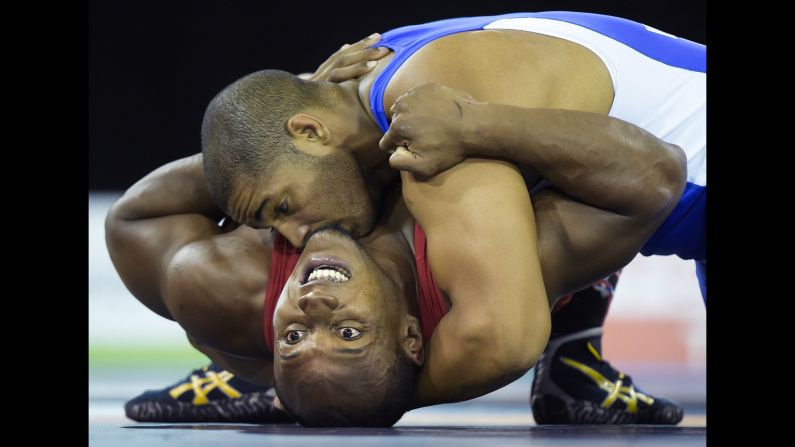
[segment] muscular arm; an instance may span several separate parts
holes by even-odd
[[[209,347],[239,356],[269,357],[263,338],[261,308],[267,281],[267,272],[270,253],[260,240],[256,231],[247,227],[221,228],[216,223],[222,215],[212,203],[204,179],[201,154],[164,165],[137,182],[113,205],[106,219],[106,241],[111,258],[122,280],[134,296],[159,315],[176,321],[193,337]]]
[[[570,110],[532,109],[500,104],[482,104],[473,106],[477,128],[472,131],[480,139],[472,150],[473,155],[501,157],[532,166],[547,180],[562,192],[582,202],[623,215],[655,214],[668,203],[666,199],[675,194],[685,163],[684,153],[679,147],[665,142],[641,128],[619,119],[594,113]]]
[[[419,382],[419,406],[470,399],[497,389],[516,379],[531,368],[544,349],[550,332],[550,314],[536,249],[536,229],[529,197],[521,175],[513,165],[499,161],[470,159],[428,180],[419,180],[409,173],[403,173],[403,194],[409,209],[427,234],[429,262],[436,282],[450,298],[451,308],[436,327],[426,352],[426,360]]]
[[[532,109],[500,104],[482,104],[472,106],[478,128],[471,132],[479,139],[472,148],[473,154],[503,157],[530,165],[555,187],[534,197],[545,283],[551,295],[558,296],[575,290],[623,266],[632,259],[676,204],[684,188],[686,176],[686,159],[682,150],[627,122],[600,114],[570,110]]]
[[[574,291],[628,263],[676,204],[684,188],[687,162],[682,150],[627,122],[593,112],[545,108],[531,108],[512,105],[478,102],[464,92],[435,84],[425,84],[406,93],[393,106],[393,122],[380,144],[383,149],[398,148],[389,161],[393,167],[431,175],[467,156],[491,156],[509,159],[530,166],[555,187],[536,196],[534,202],[539,233],[539,248],[547,290],[552,298]]]
[[[202,171],[202,156],[198,154],[162,166],[135,183],[111,208],[105,220],[106,242],[110,256],[123,282],[133,295],[153,311],[166,318],[174,319],[162,298],[162,292],[167,276],[167,266],[178,250],[191,242],[210,238],[222,232],[216,223],[224,216],[212,203]]]

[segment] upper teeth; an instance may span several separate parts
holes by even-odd
[[[331,280],[335,282],[345,282],[349,281],[350,277],[349,276],[332,269],[324,268],[318,268],[312,272],[309,276],[307,281],[312,281],[316,279],[327,279]]]

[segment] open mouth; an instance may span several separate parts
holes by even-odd
[[[310,282],[318,280],[323,280],[338,283],[342,283],[350,281],[351,277],[351,270],[347,263],[338,258],[331,256],[314,256],[307,264],[304,268],[301,279],[301,286]]]

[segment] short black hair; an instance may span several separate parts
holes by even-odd
[[[287,122],[291,116],[310,106],[331,106],[330,93],[318,83],[305,80],[285,71],[275,70],[263,70],[245,76],[225,88],[212,99],[205,112],[202,124],[201,135],[204,171],[212,199],[223,211],[227,211],[229,197],[236,181],[255,178],[276,162],[284,160],[292,162],[309,161],[312,157],[303,155],[295,148],[287,131]]]
[[[364,396],[360,401],[363,405],[359,406],[343,405],[318,408],[307,408],[303,406],[300,412],[295,412],[279,393],[279,383],[274,379],[274,386],[286,413],[302,426],[312,427],[392,427],[404,414],[415,406],[418,381],[420,369],[404,355],[399,352],[389,377],[389,386],[382,401],[375,404],[369,403]]]

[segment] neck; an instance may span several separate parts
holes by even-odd
[[[370,191],[370,194],[377,203],[382,191],[399,181],[399,171],[391,168],[388,162],[389,154],[380,150],[378,143],[383,135],[380,129],[370,114],[369,109],[362,103],[357,81],[349,81],[336,85],[340,105],[336,108],[345,118],[345,131],[337,144],[351,153],[361,170]]]
[[[416,264],[413,247],[413,232],[414,220],[411,216],[402,198],[400,184],[388,188],[385,192],[384,208],[374,231],[359,241],[393,281],[401,287],[403,292],[400,296],[405,297],[408,311],[415,316],[419,316],[418,309],[416,269]]]
[[[370,114],[367,106],[363,104],[359,92],[359,86],[357,81],[348,81],[337,85],[340,101],[338,109],[342,111],[348,128],[339,145],[351,152],[364,173],[368,175],[388,165],[389,154],[381,151],[378,144],[383,134],[375,121]]]

